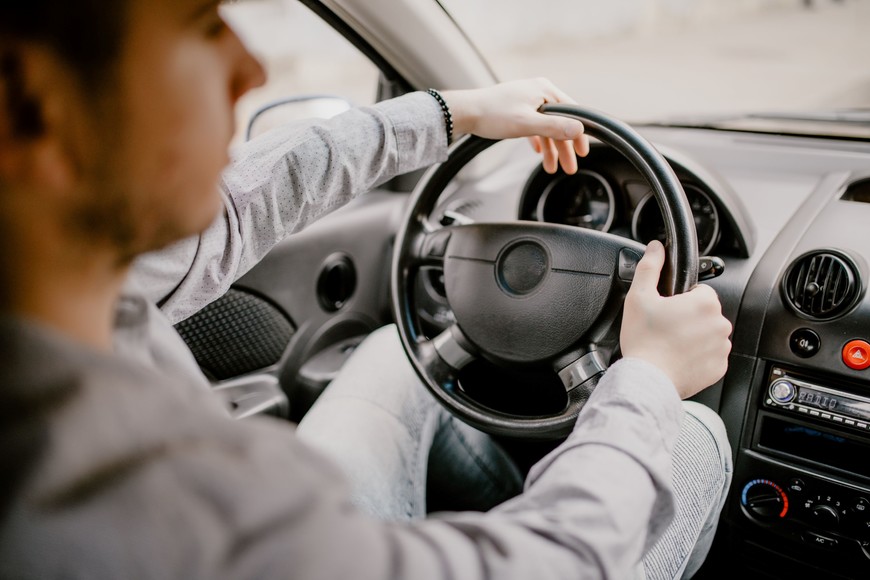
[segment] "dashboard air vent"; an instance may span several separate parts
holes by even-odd
[[[805,255],[797,259],[789,268],[784,279],[783,288],[786,299],[796,310],[807,316],[819,319],[829,319],[837,316],[853,305],[860,289],[859,275],[851,261],[840,255],[829,251],[817,251]]]

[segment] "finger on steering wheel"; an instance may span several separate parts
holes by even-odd
[[[557,170],[560,159],[560,154],[556,142],[550,138],[542,138],[541,140],[543,157],[543,167],[546,172],[553,175]]]
[[[585,157],[589,152],[589,143],[587,135],[582,135],[572,141],[554,141],[550,139],[537,136],[527,138],[535,152],[539,154],[544,154],[545,158],[544,164],[545,168],[554,166],[554,162],[547,161],[547,156],[550,152],[549,147],[545,147],[544,142],[547,141],[553,142],[557,152],[556,156],[561,163],[563,170],[569,174],[575,174],[578,168],[575,154],[581,157]]]
[[[590,146],[588,136],[584,134],[573,140],[573,146],[575,153],[581,157],[586,157],[590,150]]]
[[[562,168],[566,174],[572,175],[576,173],[578,169],[577,157],[576,156],[573,145],[573,141],[555,141],[555,148],[557,149],[559,162]]]
[[[564,103],[577,105],[576,101],[549,81],[544,84],[545,102],[554,103]],[[573,140],[573,148],[577,155],[581,157],[588,155],[590,147],[589,143],[588,136],[584,133]],[[574,171],[568,171],[568,166],[576,166],[576,159],[573,158],[573,154],[567,149],[563,151],[560,147],[560,161],[562,161],[562,167],[569,173],[574,173]],[[565,159],[572,158],[567,167],[565,161]]]

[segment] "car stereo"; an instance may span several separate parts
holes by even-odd
[[[777,367],[773,367],[770,376],[770,382],[763,403],[765,407],[777,409],[798,415],[804,415],[840,427],[847,427],[870,435],[870,398],[825,385],[821,385],[798,378]]]

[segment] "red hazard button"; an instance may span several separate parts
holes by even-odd
[[[843,347],[842,355],[844,363],[851,368],[857,370],[862,370],[870,367],[870,343],[863,340],[851,340]]]

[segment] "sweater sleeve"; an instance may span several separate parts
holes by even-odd
[[[225,209],[212,225],[200,235],[180,241],[162,250],[140,257],[134,265],[130,283],[159,305],[172,323],[184,319],[225,293],[229,286],[258,262],[276,243],[390,178],[446,159],[447,146],[443,115],[436,101],[426,93],[412,93],[373,106],[355,109],[329,120],[315,121],[302,128],[295,126],[277,128],[242,146],[233,153],[231,163],[224,173],[220,185]]]
[[[524,493],[486,514],[448,514],[420,525],[444,542],[439,551],[431,551],[432,567],[446,572],[431,578],[496,578],[500,579],[629,578],[647,549],[660,537],[674,516],[674,503],[670,480],[672,452],[683,416],[682,406],[670,380],[656,367],[638,359],[623,359],[608,371],[581,412],[574,431],[565,442],[536,464],[529,473]]]
[[[268,419],[234,422],[196,400],[209,394],[165,386],[126,368],[89,380],[53,419],[42,465],[33,475],[25,497],[11,513],[3,526],[0,573],[11,577],[232,578],[475,580],[542,580],[629,577],[649,545],[659,536],[674,512],[669,480],[671,454],[683,411],[673,386],[661,372],[643,361],[627,359],[611,367],[581,413],[573,435],[532,469],[525,493],[487,513],[447,513],[412,523],[386,523],[373,520],[354,510],[339,470],[299,440],[286,424]]]

